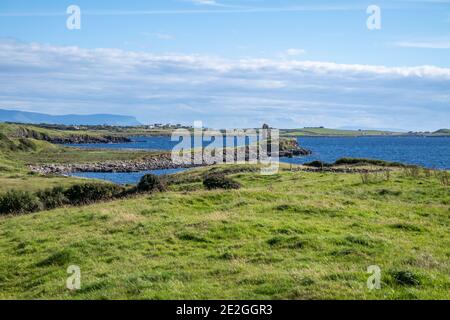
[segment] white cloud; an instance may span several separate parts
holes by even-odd
[[[143,122],[189,122],[202,119],[206,125],[220,127],[241,126],[254,126],[266,121],[278,127],[296,127],[304,125],[322,125],[330,127],[357,126],[402,127],[409,129],[430,129],[447,126],[450,121],[450,69],[433,66],[393,67],[284,59],[249,59],[233,60],[207,56],[174,54],[162,55],[102,48],[94,49],[54,46],[35,43],[27,44],[4,40],[0,45],[0,108],[20,109],[54,113],[126,113],[137,116]]]

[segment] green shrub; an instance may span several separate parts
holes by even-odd
[[[409,271],[392,271],[391,274],[392,277],[395,281],[397,283],[404,286],[415,286],[420,285],[420,281],[419,276]]]
[[[381,160],[370,159],[362,158],[342,158],[337,160],[334,164],[337,165],[372,165],[390,167],[408,167],[412,168],[417,166],[408,166],[404,164],[397,162],[392,162]]]
[[[210,174],[206,176],[205,175],[203,182],[204,187],[209,190],[216,189],[238,189],[242,186],[239,183],[229,178],[228,178],[221,174]]]
[[[137,191],[140,192],[162,192],[166,190],[166,183],[164,179],[158,176],[150,174],[148,174],[143,176],[137,186]]]
[[[44,207],[37,197],[30,192],[22,191],[11,190],[5,194],[0,197],[0,214],[5,214],[24,213],[35,212],[40,210]]]
[[[330,167],[333,165],[331,164],[317,160],[316,160],[308,163],[303,164],[306,166],[318,168]]]
[[[69,199],[66,196],[63,188],[61,187],[54,187],[53,189],[49,189],[37,192],[36,195],[39,198],[43,205],[45,209],[52,209],[66,205],[70,203]]]
[[[79,205],[82,204],[89,204],[98,201],[113,199],[122,195],[124,191],[124,188],[120,186],[112,184],[89,183],[83,184],[75,185],[71,187],[64,192],[65,197],[69,200],[71,204]]]

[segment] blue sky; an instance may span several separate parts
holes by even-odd
[[[280,127],[297,127],[321,125],[329,127],[362,127],[431,130],[450,126],[450,0],[410,1],[317,1],[208,0],[120,1],[83,1],[1,0],[0,9],[0,108],[45,112],[55,114],[104,112],[133,115],[143,122],[191,122],[201,119],[207,126],[224,127],[256,126],[265,121]],[[366,26],[366,8],[373,3],[381,8],[382,26],[381,30],[368,30]],[[81,30],[67,30],[66,25],[66,8],[73,3],[81,8]]]

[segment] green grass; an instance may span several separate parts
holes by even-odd
[[[41,190],[55,187],[57,186],[68,187],[75,184],[79,184],[88,181],[87,179],[78,178],[72,177],[35,175],[19,174],[14,173],[9,175],[0,175],[0,194],[6,193],[8,191],[13,189],[17,190],[35,192]]]
[[[142,159],[146,157],[153,156],[161,152],[151,152],[135,150],[94,149],[82,149],[74,148],[58,147],[53,150],[44,150],[37,152],[20,152],[14,153],[13,158],[26,164],[33,164],[54,163],[58,164],[71,163],[87,163],[109,161],[129,161]]]
[[[46,136],[54,138],[60,138],[72,136],[80,136],[80,135],[93,137],[112,136],[118,136],[122,137],[143,135],[146,136],[163,136],[168,135],[170,136],[173,131],[172,129],[145,129],[141,127],[109,127],[105,128],[82,126],[80,130],[66,129],[62,129],[52,128],[48,126],[44,126],[29,124],[0,123],[0,133],[3,133],[8,136],[13,137],[17,137],[21,136],[26,132],[33,133],[36,135]]]
[[[70,207],[30,215],[0,217],[0,298],[7,299],[120,299],[433,299],[448,299],[450,290],[449,190],[433,176],[410,177],[404,170],[392,173],[389,180],[375,179],[365,185],[358,174],[311,173],[283,171],[280,175],[266,176],[233,167],[225,167],[232,177],[243,185],[243,189],[230,191],[205,191],[199,178],[205,171],[222,169],[199,169],[177,175],[178,184],[168,192],[82,207]],[[65,287],[67,266],[80,265],[82,274],[81,291],[69,292]],[[369,265],[379,265],[382,271],[382,290],[369,291],[366,286]]]
[[[46,136],[54,138],[68,137],[74,135],[82,135],[101,136],[105,134],[105,132],[100,131],[76,130],[59,130],[53,129],[43,128],[37,125],[25,124],[20,124],[0,123],[0,132],[4,134],[9,137],[22,137],[24,133],[28,133],[33,134],[38,137],[41,136]]]

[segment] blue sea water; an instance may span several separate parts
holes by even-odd
[[[333,162],[342,157],[364,158],[377,159],[404,163],[418,165],[429,168],[440,169],[450,169],[450,137],[344,137],[302,137],[297,139],[301,146],[307,149],[312,150],[313,154],[306,157],[287,159],[281,161],[292,163],[303,163],[315,160],[319,160],[327,162]]]
[[[117,184],[137,184],[143,176],[147,174],[162,175],[168,175],[180,172],[187,170],[188,169],[166,169],[162,170],[155,170],[136,172],[125,173],[107,172],[82,172],[70,174],[73,176],[110,181]]]
[[[450,137],[298,137],[299,145],[312,151],[312,155],[304,157],[284,158],[280,160],[287,163],[299,164],[316,160],[331,162],[343,157],[368,158],[399,162],[418,165],[430,168],[450,170]],[[173,142],[170,137],[132,137],[132,143],[73,145],[68,145],[85,148],[128,149],[159,150],[171,150],[177,145],[178,141]],[[137,183],[142,175],[147,173],[160,174],[170,174],[178,171],[164,170],[158,170],[153,172],[127,173],[75,173],[79,176],[109,180],[118,183]]]
[[[81,148],[92,149],[125,149],[153,151],[160,150],[171,150],[175,148],[181,141],[171,141],[171,137],[167,136],[153,136],[149,137],[143,136],[134,136],[129,138],[133,141],[125,143],[104,143],[82,144],[66,144],[65,146]],[[250,142],[249,138],[237,138],[231,137],[229,138],[224,138],[223,143],[224,146],[229,146],[249,144]],[[212,141],[203,141],[203,146],[205,147],[212,143]],[[194,145],[193,138],[190,145]],[[257,140],[251,139],[255,142]]]

